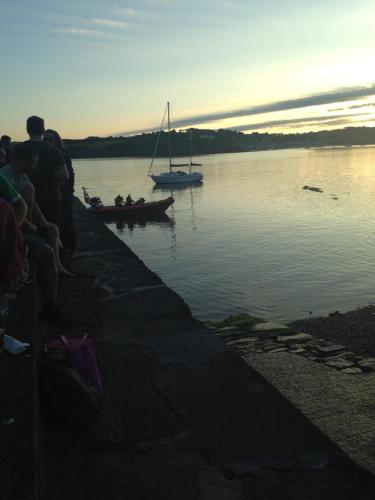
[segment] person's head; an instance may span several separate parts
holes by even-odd
[[[61,150],[64,149],[64,145],[61,137],[57,131],[51,129],[47,129],[44,134],[44,140],[52,144],[56,147]]]
[[[38,160],[38,155],[36,154],[28,143],[20,143],[15,146],[12,151],[12,165],[17,173],[24,173],[29,175],[36,165]]]
[[[5,165],[6,161],[7,153],[6,155],[6,150],[2,147],[0,145],[0,167],[4,165]]]
[[[41,118],[37,116],[30,116],[27,120],[26,126],[27,132],[28,133],[30,137],[39,137],[43,136],[45,129],[44,124],[44,120]]]
[[[3,135],[0,139],[0,142],[4,147],[9,148],[11,143],[11,137],[7,135]]]

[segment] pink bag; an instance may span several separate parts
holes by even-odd
[[[86,333],[83,337],[71,337],[64,335],[52,338],[46,340],[45,349],[46,351],[54,349],[58,349],[66,351],[71,364],[81,375],[85,379],[100,392],[102,392],[103,388],[95,350],[94,339]]]

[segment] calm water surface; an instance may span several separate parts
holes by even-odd
[[[343,311],[374,302],[375,287],[375,148],[346,148],[326,150],[289,150],[207,156],[196,159],[203,163],[205,178],[202,187],[173,188],[174,205],[168,212],[170,220],[143,226],[111,223],[109,227],[117,236],[128,244],[138,256],[187,302],[195,316],[201,319],[213,319],[244,312],[284,321],[307,316],[311,310],[313,315],[326,314],[335,310]],[[170,188],[155,189],[147,175],[149,159],[114,159],[75,160],[77,195],[81,196],[81,186],[88,186],[92,195],[100,195],[105,203],[111,204],[118,193],[155,200],[170,196]],[[303,190],[304,185],[320,186],[324,192],[319,193]]]

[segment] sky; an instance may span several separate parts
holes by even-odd
[[[65,139],[139,133],[159,128],[166,102],[171,101],[172,127],[225,128],[247,132],[303,132],[357,125],[375,126],[375,2],[371,0],[140,0],[133,1],[111,0],[0,0],[1,20],[0,40],[2,49],[0,134],[8,134],[15,140],[25,139],[25,119],[32,114],[44,117],[46,126],[58,130]]]

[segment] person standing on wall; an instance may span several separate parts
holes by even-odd
[[[74,183],[75,176],[70,155],[66,149],[61,137],[57,131],[49,129],[44,132],[44,140],[49,143],[52,144],[62,153],[69,176],[69,179],[63,183],[60,187],[62,197],[61,200],[60,225],[60,236],[63,247],[63,252],[73,254],[76,249],[76,232],[73,217],[73,212],[72,207],[73,203]]]
[[[61,195],[60,187],[68,180],[69,176],[62,153],[51,144],[43,140],[43,136],[45,131],[43,118],[32,116],[27,119],[26,127],[30,138],[27,142],[38,156],[38,161],[35,169],[30,176],[30,180],[34,186],[35,190],[35,199],[45,218],[52,223],[59,227],[60,223]]]

